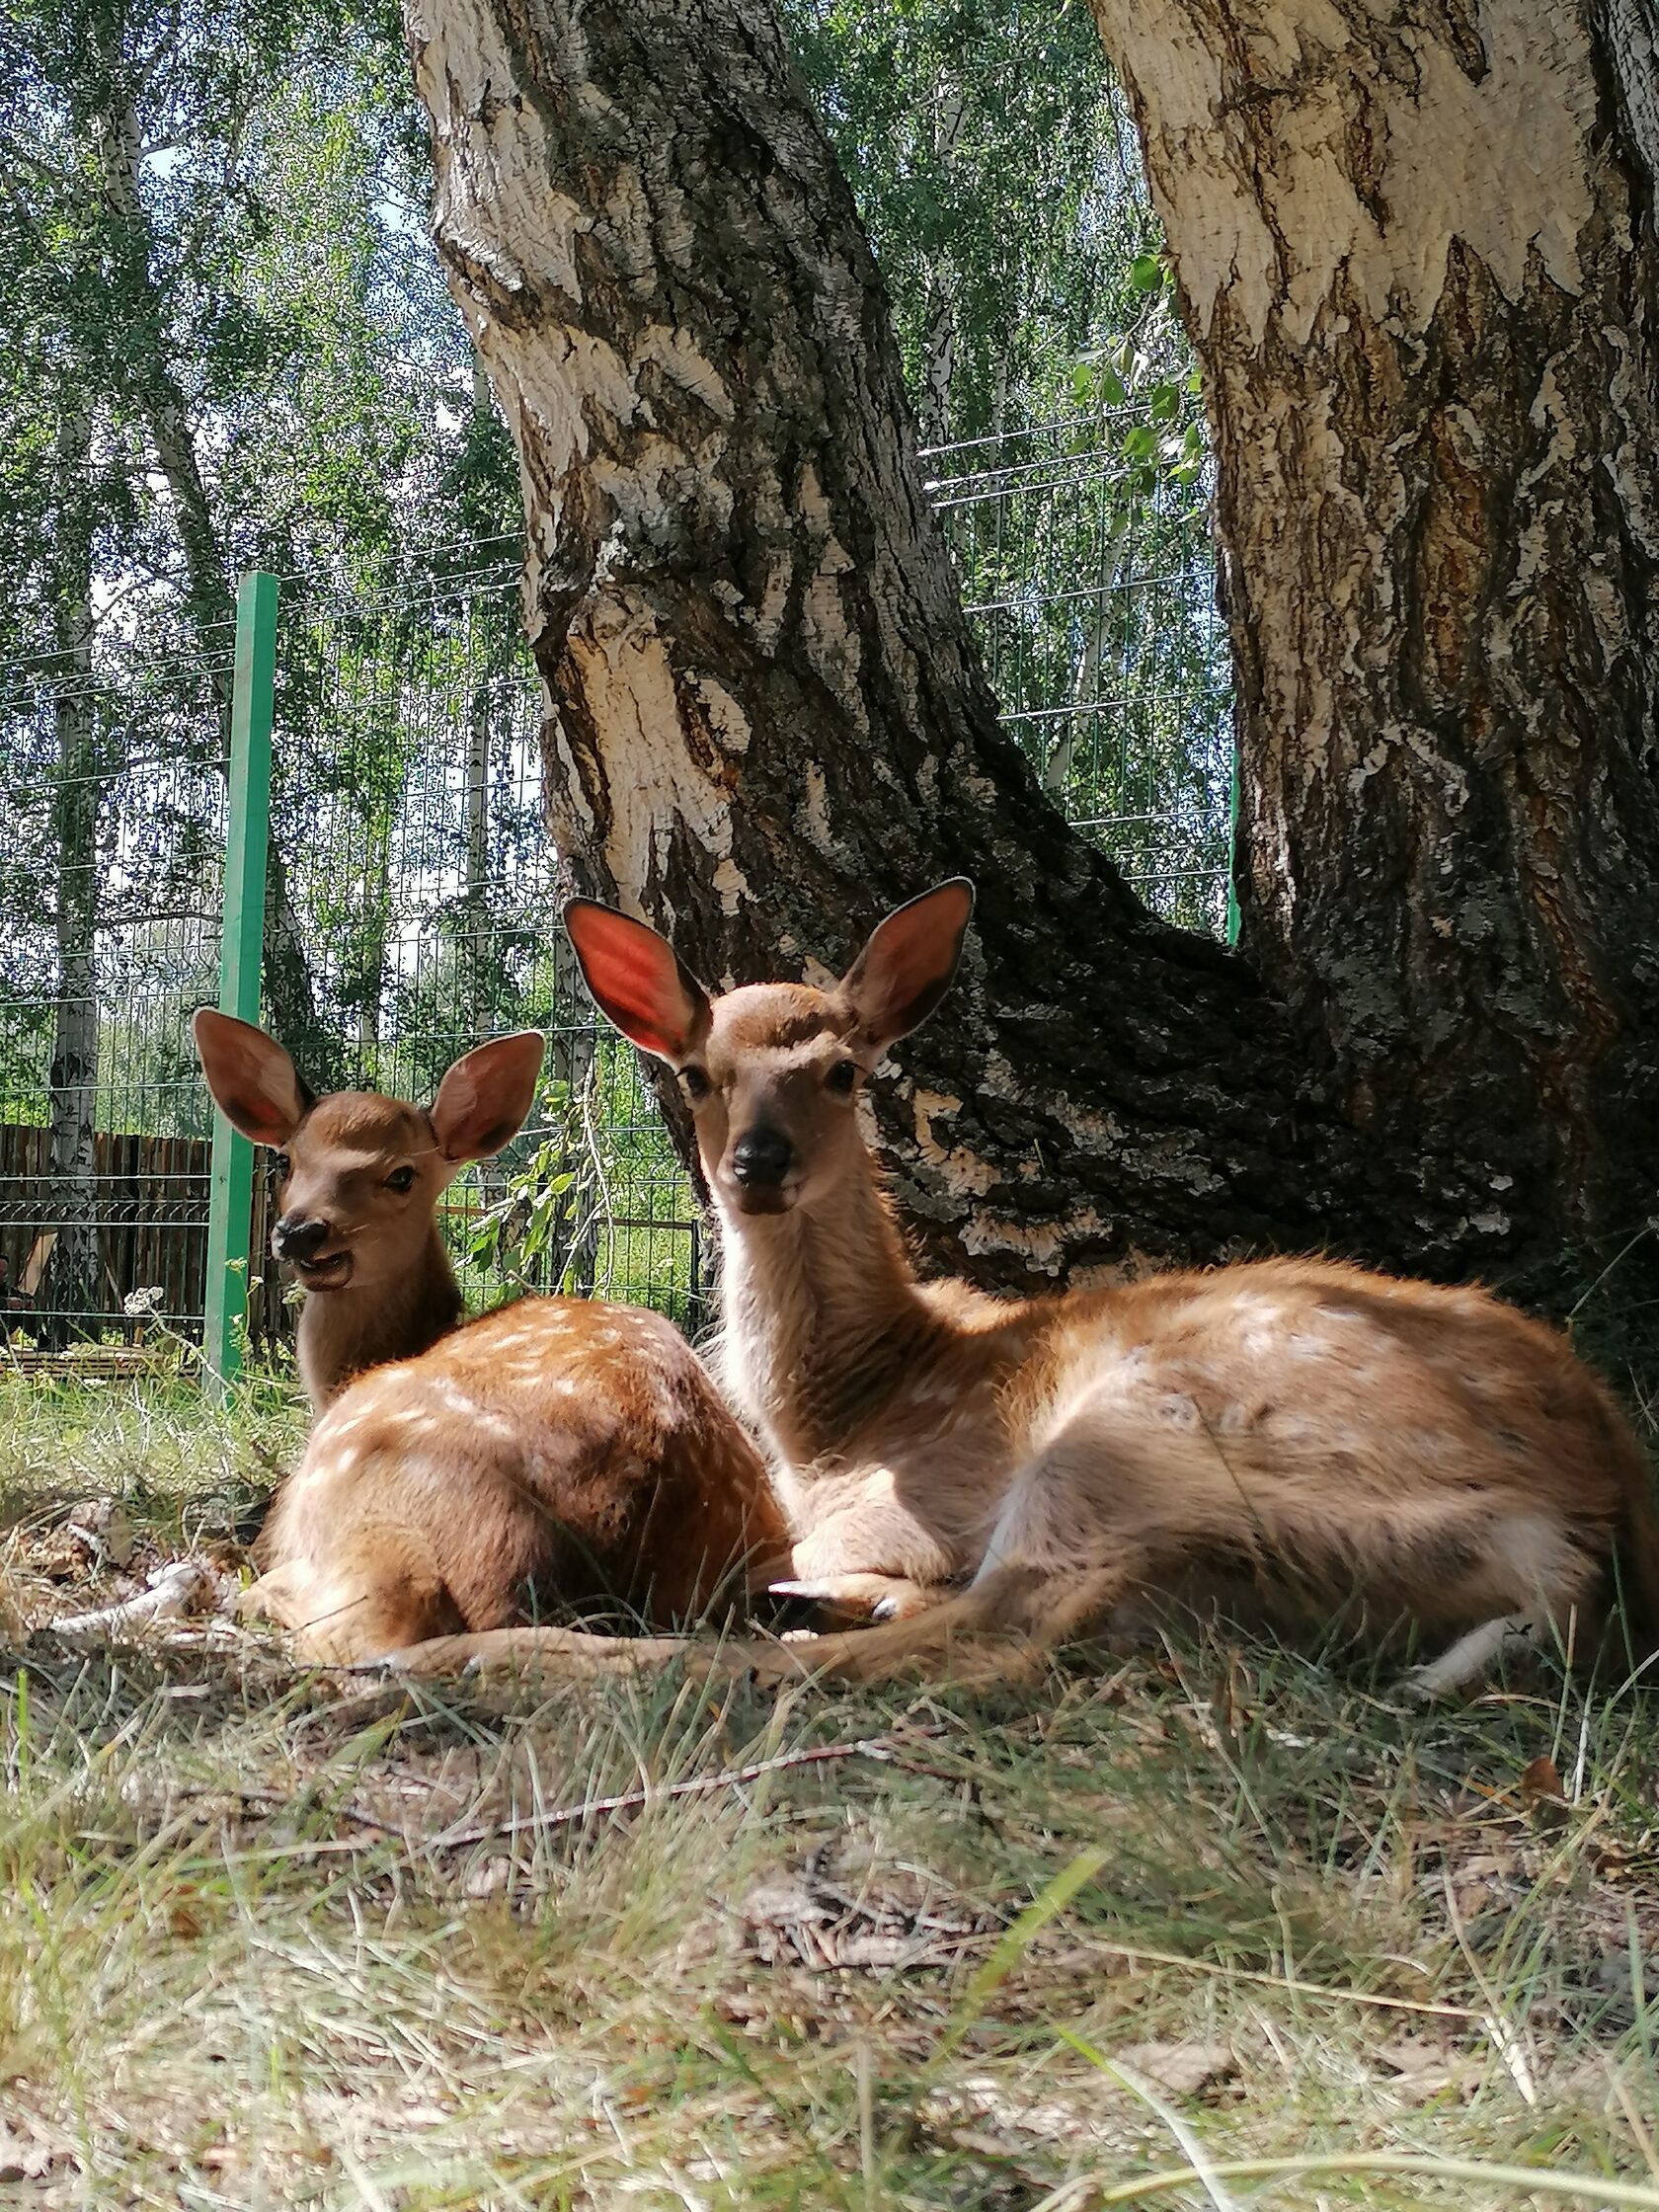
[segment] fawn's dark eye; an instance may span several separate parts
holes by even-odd
[[[385,1179],[385,1187],[396,1192],[406,1192],[411,1189],[416,1178],[413,1166],[406,1165],[397,1169]]]
[[[291,1160],[287,1154],[279,1152],[273,1157],[272,1165],[275,1176],[277,1180],[285,1180],[291,1174]]]
[[[708,1096],[712,1087],[706,1071],[698,1066],[688,1066],[681,1070],[681,1078],[688,1098],[694,1103],[700,1102]]]
[[[826,1078],[826,1087],[832,1093],[839,1096],[849,1096],[853,1090],[858,1072],[857,1065],[848,1058],[833,1064]]]

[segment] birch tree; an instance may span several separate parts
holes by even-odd
[[[1356,0],[1092,0],[1134,106],[1205,380],[1219,463],[1224,591],[1236,664],[1242,791],[1239,884],[1246,950],[1369,1145],[1391,1162],[1401,1211],[1414,1218],[1440,1186],[1466,1192],[1460,1250],[1483,1267],[1567,1242],[1607,1262],[1653,1211],[1653,1135],[1659,1090],[1659,26],[1641,0],[1481,0],[1474,6],[1362,5]]]
[[[93,507],[89,486],[93,427],[86,401],[70,398],[63,408],[54,448],[53,718],[57,752],[52,800],[55,872],[53,909],[58,978],[48,1076],[51,1106],[47,1160],[56,1225],[39,1299],[52,1340],[63,1335],[63,1318],[101,1304],[97,1212],[96,1107],[99,1077],[99,1008],[97,954],[100,879],[99,822],[102,792],[92,651]]]
[[[1650,1187],[1639,1108],[1655,1096],[1650,887],[1654,879],[1655,484],[1652,49],[1597,6],[1503,0],[1473,10],[1100,5],[1142,126],[1208,385],[1223,474],[1218,527],[1242,690],[1248,959],[1151,922],[1103,858],[1066,831],[998,727],[917,480],[913,432],[877,269],[767,0],[641,0],[624,12],[548,1],[408,0],[418,86],[433,118],[438,247],[518,446],[529,532],[527,617],[546,691],[556,829],[583,886],[664,922],[711,983],[842,959],[882,906],[957,868],[982,884],[976,950],[952,1016],[916,1038],[877,1113],[908,1211],[925,1239],[993,1281],[1275,1242],[1326,1242],[1439,1271],[1544,1271],[1563,1248],[1605,1254]]]
[[[849,956],[875,910],[937,876],[966,867],[983,886],[975,955],[952,1020],[916,1039],[908,1081],[886,1099],[882,1126],[912,1217],[989,1279],[1119,1259],[1138,1239],[1197,1252],[1325,1213],[1340,1129],[1320,1156],[1286,1108],[1299,1089],[1286,1024],[1218,946],[1153,923],[1100,854],[1068,831],[996,720],[916,470],[913,431],[882,287],[848,194],[794,72],[777,18],[751,0],[652,1],[623,15],[553,6],[513,21],[471,0],[413,17],[418,85],[434,114],[437,239],[519,449],[528,516],[527,598],[531,639],[552,702],[546,730],[556,835],[585,889],[644,907],[712,980]]]

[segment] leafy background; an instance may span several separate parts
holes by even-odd
[[[690,1200],[627,1059],[599,1046],[549,939],[558,865],[540,833],[538,694],[517,634],[515,465],[425,231],[430,165],[395,8],[376,0],[305,0],[285,11],[164,0],[4,0],[0,126],[0,541],[12,586],[0,607],[0,800],[24,828],[0,852],[0,1124],[51,1128],[56,1166],[46,1186],[0,1175],[0,1245],[20,1268],[46,1219],[61,1224],[49,1301],[65,1313],[109,1305],[92,1221],[106,1203],[88,1154],[72,1164],[75,1114],[106,1132],[206,1132],[185,1017],[215,990],[233,580],[254,566],[283,578],[265,985],[268,1016],[319,1087],[353,1081],[429,1093],[448,1059],[489,1029],[533,1022],[554,1035],[545,1112],[514,1161],[459,1192],[455,1232],[486,1293],[505,1280],[596,1282],[684,1310],[699,1279]],[[1154,907],[1196,927],[1224,927],[1229,702],[1205,512],[1206,449],[1194,378],[1126,110],[1082,6],[786,0],[799,64],[851,182],[884,274],[937,500],[1007,719],[1059,806],[1104,840]]]

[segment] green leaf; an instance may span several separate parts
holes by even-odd
[[[964,1999],[957,2008],[927,2064],[931,2075],[952,2055],[983,2014],[986,2004],[1015,1967],[1036,1936],[1097,1875],[1110,1855],[1103,1847],[1088,1847],[1071,1859],[1021,1912],[999,1937],[990,1952],[970,1978]]]
[[[1129,279],[1133,287],[1144,292],[1151,292],[1161,289],[1165,279],[1165,268],[1161,256],[1153,253],[1146,253],[1137,257],[1130,267]]]

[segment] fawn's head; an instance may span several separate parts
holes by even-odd
[[[746,987],[712,997],[655,930],[595,902],[573,900],[564,916],[591,991],[602,1011],[635,1044],[674,1067],[692,1115],[705,1177],[723,1209],[747,1217],[784,1214],[827,1198],[863,1153],[854,1105],[860,1084],[894,1042],[916,1027],[939,1003],[952,982],[973,908],[973,886],[957,878],[899,908],[878,926],[845,976],[830,990],[784,983]]]
[[[278,1153],[273,1251],[311,1292],[383,1284],[406,1274],[422,1254],[439,1195],[466,1162],[496,1153],[517,1133],[532,1105],[545,1043],[538,1032],[513,1034],[470,1051],[447,1070],[430,1109],[372,1092],[338,1092],[314,1098],[280,1044],[250,1025],[203,1007],[193,1018],[193,1036],[212,1097],[235,1129]]]

